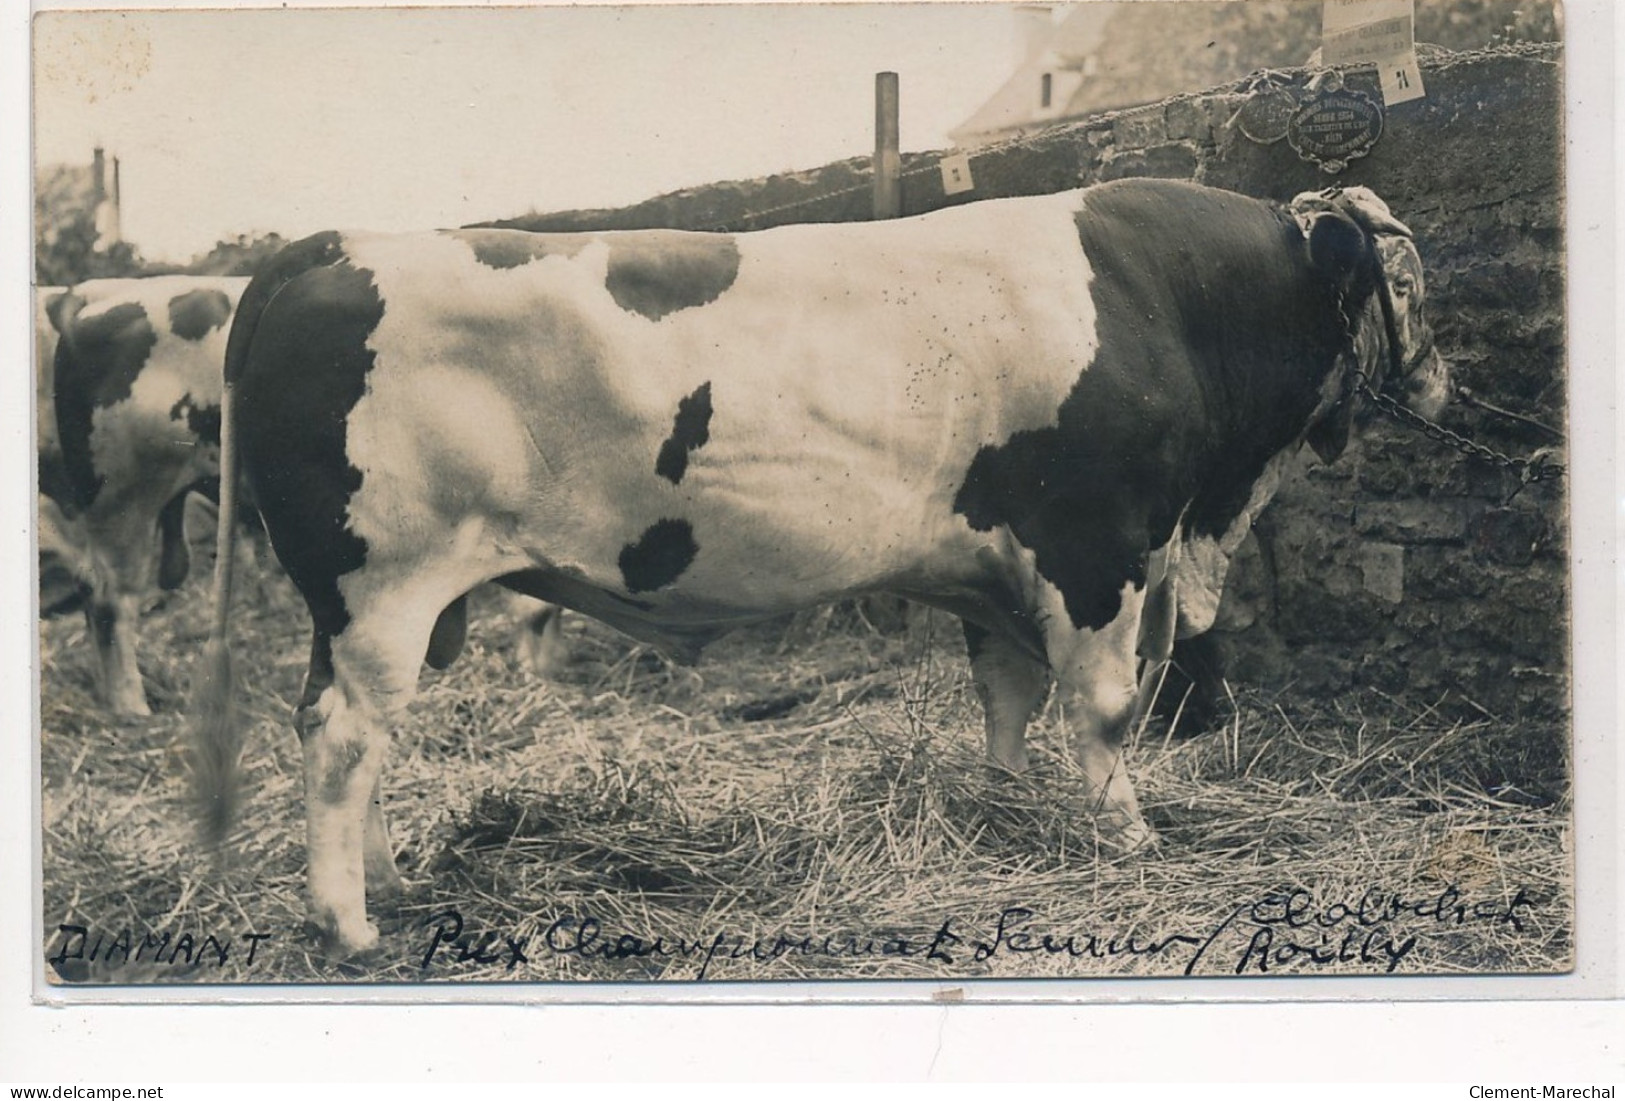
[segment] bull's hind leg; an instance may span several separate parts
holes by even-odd
[[[1005,636],[991,632],[967,621],[962,622],[972,673],[973,683],[984,710],[987,756],[996,764],[1012,772],[1022,772],[1029,764],[1024,731],[1034,712],[1042,702],[1049,686],[1049,670]]]
[[[398,892],[400,885],[381,804],[381,777],[393,722],[415,695],[419,671],[440,612],[456,599],[457,591],[435,583],[366,584],[364,578],[345,590],[351,621],[329,637],[318,627],[304,693],[295,721],[302,742],[305,777],[310,918],[332,955],[341,958],[364,953],[378,944],[379,932],[366,913],[366,895]]]

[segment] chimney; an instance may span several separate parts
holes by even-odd
[[[1019,60],[1024,62],[1038,55],[1048,47],[1055,24],[1055,10],[1050,4],[1025,3],[1016,6],[1014,10],[1019,34],[1021,55]]]
[[[112,175],[111,194],[109,199],[110,211],[108,237],[113,242],[121,241],[121,203],[120,160],[115,155],[112,159]]]
[[[93,250],[104,251],[121,240],[119,158],[111,157],[111,165],[102,147],[98,146],[93,149],[92,176],[92,214],[96,235]]]

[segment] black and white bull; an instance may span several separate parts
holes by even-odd
[[[185,498],[194,489],[213,495],[218,466],[221,373],[229,322],[247,278],[164,277],[98,280],[81,284],[52,302],[49,315],[59,336],[54,360],[54,417],[61,474],[41,482],[82,530],[90,584],[86,613],[97,658],[100,691],[111,710],[124,715],[150,714],[137,663],[136,635],[141,603],[151,586],[154,530],[161,536],[157,581],[165,590],[178,587],[188,574],[189,551],[184,531]]]
[[[465,592],[489,580],[584,613],[687,659],[730,627],[818,602],[888,590],[961,617],[993,762],[1022,769],[1025,727],[1054,679],[1102,827],[1130,845],[1150,837],[1120,752],[1137,699],[1137,665],[1166,659],[1174,637],[1210,624],[1230,552],[1268,498],[1284,462],[1306,441],[1328,460],[1343,448],[1352,424],[1355,361],[1381,385],[1389,346],[1375,291],[1389,283],[1395,358],[1415,405],[1438,404],[1444,375],[1422,320],[1420,271],[1407,231],[1369,191],[1304,197],[1291,208],[1180,182],[1127,181],[1046,197],[988,201],[888,223],[792,226],[733,236],[664,231],[548,235],[474,229],[405,236],[319,235],[291,245],[258,274],[234,323],[227,359],[222,485],[230,494],[239,457],[279,558],[307,601],[314,626],[310,665],[295,722],[304,749],[310,916],[337,954],[363,952],[378,940],[363,894],[399,888],[379,796],[390,727],[415,692],[421,664],[447,665],[462,644]],[[237,737],[228,727],[230,526],[217,559],[217,607],[195,759],[207,830],[223,837],[233,810]]]

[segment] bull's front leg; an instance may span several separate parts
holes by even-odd
[[[1061,711],[1069,736],[1071,752],[1089,784],[1089,808],[1095,815],[1102,831],[1132,849],[1154,840],[1154,834],[1143,818],[1125,759],[1125,743],[1136,709],[1136,646],[1140,631],[1144,591],[1125,584],[1120,611],[1111,622],[1098,629],[1074,627],[1058,592],[1047,586],[1043,601],[1046,647],[1059,688]]]

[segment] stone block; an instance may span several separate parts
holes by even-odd
[[[1460,504],[1454,501],[1422,499],[1362,501],[1355,507],[1355,528],[1361,535],[1387,542],[1411,545],[1415,544],[1462,543],[1466,536],[1466,524]]]
[[[1483,566],[1459,548],[1443,546],[1409,547],[1406,578],[1409,593],[1414,599],[1435,600],[1483,596],[1491,587],[1491,578]]]
[[[1103,162],[1100,174],[1102,181],[1132,177],[1151,177],[1171,179],[1190,179],[1195,173],[1198,161],[1194,150],[1187,144],[1163,144],[1146,149],[1129,152],[1119,152]]]
[[[1177,141],[1186,140],[1204,143],[1212,142],[1213,126],[1206,101],[1200,98],[1187,98],[1170,101],[1165,110],[1166,135],[1169,139]]]
[[[1141,149],[1166,142],[1168,135],[1163,109],[1158,105],[1121,112],[1113,121],[1114,143],[1119,151]]]
[[[1358,562],[1364,590],[1387,604],[1398,604],[1404,599],[1405,547],[1396,544],[1373,542],[1362,543],[1358,553]]]
[[[1490,509],[1473,517],[1468,523],[1467,534],[1474,556],[1482,560],[1509,566],[1524,566],[1529,564],[1547,540],[1548,526],[1544,517],[1533,509],[1502,507]]]

